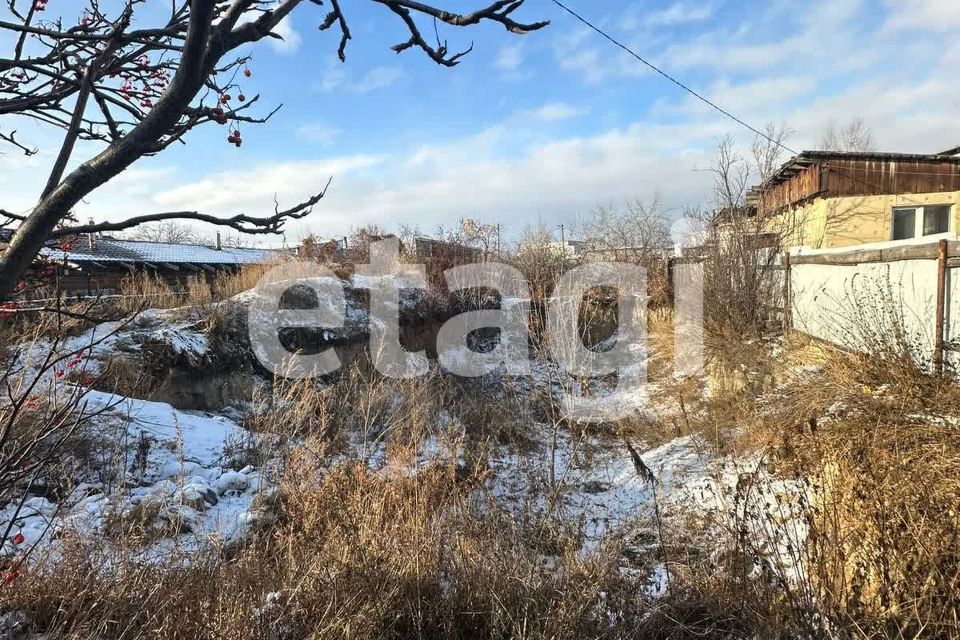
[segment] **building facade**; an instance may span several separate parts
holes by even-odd
[[[960,225],[960,155],[951,154],[955,149],[940,154],[856,153],[805,151],[791,159],[766,181],[751,191],[749,202],[763,221],[766,230],[781,237],[784,248],[828,249],[894,241],[911,242],[927,242],[943,238],[956,239]]]

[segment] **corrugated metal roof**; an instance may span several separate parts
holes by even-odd
[[[82,262],[167,263],[173,264],[184,263],[218,265],[233,265],[263,262],[283,255],[281,251],[262,249],[230,248],[217,249],[211,246],[174,243],[122,240],[109,237],[99,237],[95,239],[92,248],[87,236],[80,236],[73,242],[70,250],[66,252],[56,246],[47,246],[40,250],[40,255],[55,261],[67,260],[76,263]]]

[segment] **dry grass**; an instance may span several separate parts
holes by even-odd
[[[644,578],[624,571],[621,550],[613,545],[584,553],[578,531],[531,505],[507,513],[485,490],[485,457],[494,445],[527,448],[525,429],[533,419],[564,429],[552,386],[523,391],[508,382],[454,381],[439,374],[412,380],[389,380],[356,365],[329,383],[277,380],[271,390],[256,396],[245,422],[251,430],[276,434],[286,457],[275,501],[276,523],[235,547],[149,564],[134,559],[138,544],[151,536],[149,512],[114,524],[111,544],[64,535],[65,553],[24,571],[13,587],[0,591],[0,610],[23,610],[37,627],[54,637],[237,638],[901,638],[958,636],[960,543],[960,390],[953,381],[932,376],[894,330],[890,341],[876,325],[871,357],[845,352],[793,337],[784,344],[784,362],[771,358],[771,343],[714,328],[706,344],[715,372],[707,391],[702,380],[673,378],[669,357],[657,357],[649,367],[665,412],[655,420],[638,416],[599,426],[598,434],[652,444],[694,433],[717,451],[748,450],[760,455],[753,471],[742,473],[727,512],[706,516],[696,511],[658,528],[651,555],[669,560],[670,590],[656,603],[642,596]],[[185,294],[190,305],[206,305],[249,286],[260,276],[253,270]],[[650,317],[655,352],[672,354],[672,317],[662,310]],[[806,569],[798,578],[769,556],[770,540],[790,540],[790,555]],[[428,461],[417,456],[427,441],[452,443],[461,454]],[[803,489],[796,493],[757,494],[757,485],[770,476]],[[229,454],[239,461],[262,462],[266,453],[236,442]],[[795,376],[796,364],[813,359],[820,369]],[[798,521],[810,535],[798,538]],[[137,285],[148,296],[153,283]]]
[[[779,375],[794,370],[793,378],[774,392],[759,396],[747,393],[721,395],[708,403],[706,415],[739,428],[737,446],[764,452],[765,463],[755,474],[771,472],[805,487],[801,495],[774,495],[759,515],[767,540],[796,535],[790,521],[802,523],[809,535],[793,547],[796,561],[806,569],[799,580],[774,563],[763,565],[759,580],[741,569],[763,555],[764,542],[744,531],[728,530],[727,560],[691,558],[687,594],[677,606],[686,607],[688,597],[707,604],[709,625],[749,624],[770,634],[803,637],[873,638],[958,637],[960,614],[960,561],[960,433],[960,388],[952,379],[930,375],[927,362],[910,355],[911,348],[889,339],[873,342],[874,353],[849,352],[794,335],[787,344]],[[735,621],[722,613],[735,605],[738,613]],[[802,374],[795,373],[798,363],[808,366]],[[757,483],[752,474],[746,486]]]
[[[146,271],[134,273],[122,280],[120,290],[121,296],[116,304],[123,312],[132,313],[144,307],[164,309],[183,307],[194,309],[206,309],[214,302],[225,300],[239,293],[253,288],[265,272],[275,265],[269,263],[245,265],[235,272],[221,271],[210,277],[204,272],[186,277],[179,288],[172,287],[161,278]]]
[[[230,556],[198,557],[188,566],[144,564],[99,553],[88,541],[68,539],[64,559],[45,563],[18,578],[16,589],[5,589],[0,597],[3,608],[25,611],[33,622],[57,636],[129,638],[408,638],[425,637],[484,638],[518,637],[543,638],[618,637],[617,629],[627,630],[640,616],[635,592],[617,570],[615,554],[605,552],[582,558],[561,533],[555,535],[553,560],[546,564],[539,550],[548,522],[538,529],[518,527],[509,515],[471,507],[452,467],[439,467],[410,478],[384,480],[359,465],[341,465],[321,475],[311,453],[293,458],[282,484],[279,524]]]
[[[960,479],[955,471],[960,467],[960,390],[955,383],[903,366],[888,366],[882,376],[879,367],[865,363],[863,356],[835,353],[816,379],[800,383],[775,414],[780,434],[775,441],[784,470],[810,477],[815,506],[808,511],[811,539],[806,551],[811,573],[809,589],[825,619],[856,629],[856,637],[955,637],[960,617],[960,592],[957,581],[960,552]]]

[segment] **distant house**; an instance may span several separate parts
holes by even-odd
[[[538,242],[532,242],[522,243],[518,249],[518,254],[531,253],[545,250],[557,258],[561,258],[567,261],[573,261],[582,258],[587,249],[587,245],[584,241],[576,240],[565,240],[563,241],[552,241],[544,243]]]
[[[762,219],[768,232],[780,234],[784,248],[803,247],[825,249],[893,241],[914,242],[944,238],[957,239],[960,222],[960,147],[935,154],[813,151],[805,151],[790,159],[762,184],[752,189],[748,198],[749,204]]]
[[[426,263],[436,261],[453,264],[467,264],[482,261],[484,257],[481,249],[454,242],[425,237],[416,237],[413,242],[414,256]]]
[[[548,247],[553,251],[569,260],[578,258],[582,256],[587,245],[584,241],[568,239],[561,242],[551,242]]]
[[[109,294],[117,292],[123,279],[133,273],[146,272],[157,276],[174,288],[183,287],[190,276],[208,276],[225,271],[236,271],[245,264],[263,263],[278,259],[286,253],[275,250],[219,247],[215,246],[126,240],[93,234],[85,234],[49,243],[40,250],[39,259],[48,267],[55,268],[61,291],[70,296]]]

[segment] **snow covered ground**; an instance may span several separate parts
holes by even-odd
[[[241,455],[246,447],[270,448],[269,437],[248,432],[238,421],[243,412],[230,412],[234,420],[214,413],[178,410],[170,405],[89,390],[83,398],[87,412],[100,412],[88,426],[111,453],[114,474],[91,471],[59,501],[52,501],[49,492],[28,496],[23,505],[9,505],[0,511],[0,530],[13,523],[0,554],[19,557],[31,549],[36,558],[56,552],[60,540],[69,532],[109,540],[119,526],[139,521],[148,535],[142,552],[144,560],[234,543],[273,517],[265,506],[276,485],[279,457],[254,468]],[[763,541],[768,554],[789,573],[799,571],[796,555],[806,533],[797,514],[783,508],[798,499],[802,486],[766,475],[758,458],[719,458],[695,436],[680,437],[640,453],[639,466],[621,439],[532,423],[528,437],[537,447],[521,450],[502,445],[493,450],[484,492],[504,508],[550,510],[563,520],[580,527],[586,553],[614,538],[639,552],[649,551],[656,520],[686,517],[692,510],[719,523],[741,521]],[[106,323],[64,342],[62,350],[83,352],[85,370],[96,372],[103,361],[117,353],[136,354],[146,342],[159,342],[189,357],[204,358],[209,346],[197,318],[167,311],[147,311],[129,324]],[[371,453],[359,439],[350,457],[366,459],[377,472],[410,474],[427,465],[457,456],[461,441],[433,436],[423,443],[412,467],[398,469],[387,457],[383,446]],[[668,573],[655,564],[650,569],[650,594],[661,593]],[[760,480],[746,503],[737,499],[745,473]],[[551,382],[540,364],[525,383],[529,390]],[[38,342],[24,348],[24,361],[40,357],[50,344]],[[654,404],[647,418],[658,418]],[[60,379],[49,384],[70,384]],[[774,521],[783,528],[771,530]]]
[[[255,504],[256,497],[271,490],[270,469],[230,466],[229,448],[245,442],[250,435],[241,427],[223,416],[176,410],[169,405],[91,391],[83,397],[84,410],[99,413],[89,426],[100,433],[105,446],[115,442],[123,476],[104,482],[91,477],[75,486],[66,498],[55,504],[42,494],[28,497],[21,508],[12,503],[0,511],[0,527],[13,520],[11,532],[1,551],[7,557],[35,547],[32,554],[40,556],[55,552],[58,538],[69,531],[91,539],[109,539],[109,523],[129,521],[137,514],[144,514],[147,534],[154,533],[157,539],[143,550],[145,558],[171,551],[190,551],[210,544],[223,545],[240,539],[252,526],[270,516]]]

